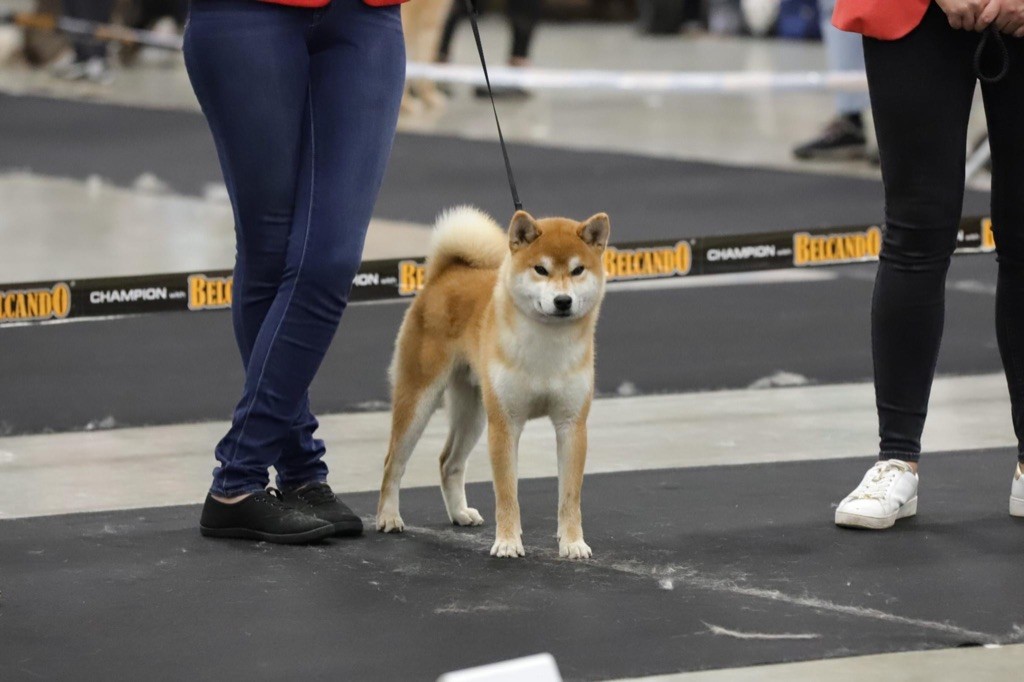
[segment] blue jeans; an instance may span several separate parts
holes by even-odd
[[[831,22],[836,0],[818,0],[822,34],[827,56],[827,67],[830,72],[864,71],[863,40],[859,34],[844,32],[832,26]],[[868,92],[841,92],[836,95],[837,114],[844,115],[867,112],[870,105]]]
[[[340,322],[361,257],[366,233],[392,146],[404,81],[405,55],[399,6],[373,8],[358,0],[336,0],[322,9],[293,8],[249,0],[193,0],[185,36],[185,58],[189,77],[212,132],[234,212],[237,243],[232,307],[233,327],[245,368],[245,384],[229,430],[217,446],[212,493],[229,496],[265,489],[273,465],[282,488],[327,479],[323,442],[313,437],[318,424],[310,410],[308,390]]]

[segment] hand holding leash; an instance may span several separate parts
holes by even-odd
[[[994,20],[994,26],[999,32],[1010,35],[1016,38],[1024,37],[1024,0],[992,0],[992,5],[999,5],[998,13]]]
[[[952,28],[973,31],[983,31],[996,17],[992,10],[986,11],[991,4],[998,4],[999,0],[936,0],[936,2],[946,15],[949,24]]]

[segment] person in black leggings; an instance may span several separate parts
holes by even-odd
[[[956,243],[963,202],[968,120],[977,81],[974,58],[983,34],[951,27],[958,20],[933,2],[917,29],[897,41],[864,38],[865,60],[885,188],[885,231],[872,304],[872,342],[880,443],[879,461],[860,485],[837,509],[836,524],[881,529],[916,512],[917,467],[926,412],[944,324],[945,278]],[[1010,67],[1003,79],[981,85],[990,136],[993,170],[991,213],[997,249],[996,323],[998,344],[1007,379],[1020,462],[1024,462],[1024,40],[1003,35]],[[995,39],[989,39],[982,54],[981,73],[997,73],[1004,62]],[[1011,495],[1020,501],[1019,512],[1024,515],[1024,487],[1018,467]]]
[[[529,62],[529,52],[536,26],[539,22],[541,13],[541,0],[506,0],[506,11],[510,24],[512,38],[509,61],[510,66],[527,66]],[[438,61],[444,63],[448,61],[452,42],[456,28],[467,15],[464,0],[454,0],[444,27],[438,52]],[[525,96],[527,91],[517,88],[494,88],[494,96]],[[485,0],[475,0],[473,4],[479,11],[484,12]],[[476,89],[477,96],[487,97],[487,89],[482,87]]]

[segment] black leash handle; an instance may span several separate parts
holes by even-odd
[[[1000,81],[1007,75],[1010,64],[1010,57],[1002,35],[994,26],[990,26],[983,32],[974,55],[974,70],[979,80],[985,83],[996,83]],[[999,48],[1001,64],[1000,69],[997,73],[990,75],[984,73],[981,64],[985,49],[990,39]]]
[[[502,132],[487,68],[477,20],[477,13],[472,0],[464,0],[466,10],[471,22],[472,28],[492,107],[494,114],[497,130],[515,210],[522,210],[523,207],[519,197],[507,149]]]

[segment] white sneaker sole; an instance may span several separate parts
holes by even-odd
[[[1024,517],[1024,499],[1018,498],[1011,496],[1009,504],[1009,515],[1016,517]]]
[[[836,526],[878,530],[891,528],[895,524],[896,520],[916,515],[918,499],[916,496],[900,507],[893,513],[884,517],[873,517],[837,511],[835,515],[835,522]],[[1024,516],[1024,500],[1021,500],[1021,515]]]

